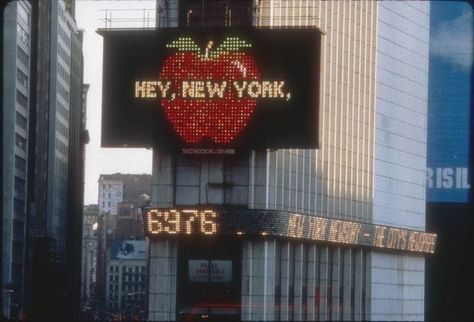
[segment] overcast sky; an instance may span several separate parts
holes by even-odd
[[[88,96],[87,115],[87,126],[91,140],[86,146],[85,192],[84,199],[85,204],[97,203],[98,195],[98,187],[97,182],[100,174],[106,174],[118,172],[125,173],[151,173],[152,154],[150,150],[140,149],[120,149],[100,148],[101,109],[102,65],[102,39],[95,31],[105,25],[102,20],[105,16],[105,9],[113,9],[112,18],[128,17],[138,19],[135,23],[142,25],[143,10],[136,9],[154,9],[156,1],[102,1],[76,0],[76,19],[79,28],[84,30],[83,52],[84,56],[84,82],[90,85]],[[153,10],[145,11],[145,15],[153,13]],[[127,9],[122,11],[116,10]]]

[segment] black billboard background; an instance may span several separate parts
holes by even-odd
[[[237,152],[260,148],[318,148],[319,99],[320,31],[316,29],[260,29],[252,28],[190,29],[169,28],[148,31],[140,30],[99,30],[104,39],[102,117],[102,147],[157,147],[174,150],[184,147],[204,147],[200,145],[196,146],[185,145],[170,124],[162,110],[159,99],[134,99],[134,81],[158,80],[164,58],[176,50],[165,46],[181,37],[191,37],[200,48],[204,48],[209,40],[213,40],[216,48],[226,37],[238,37],[253,45],[243,50],[256,60],[261,74],[261,80],[284,80],[286,89],[291,91],[291,101],[258,100],[253,116],[248,124],[230,145],[214,145],[205,147],[222,148],[236,148]]]

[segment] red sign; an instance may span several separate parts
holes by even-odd
[[[166,47],[176,48],[176,52],[166,58],[160,74],[160,80],[170,80],[174,85],[177,97],[166,97],[161,100],[161,104],[171,124],[185,143],[199,143],[203,138],[207,138],[216,143],[226,144],[232,141],[239,132],[246,126],[254,111],[257,101],[251,97],[245,97],[232,89],[232,85],[238,82],[242,84],[260,79],[260,73],[254,59],[245,52],[245,47],[251,46],[245,42],[235,38],[227,38],[216,50],[211,52],[214,42],[209,42],[203,56],[199,54],[200,50],[190,38],[181,38]]]

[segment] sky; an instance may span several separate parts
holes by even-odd
[[[90,84],[87,100],[87,127],[90,137],[90,141],[86,146],[85,186],[84,203],[89,204],[97,203],[98,195],[98,181],[100,174],[107,174],[119,172],[124,173],[146,173],[151,174],[152,164],[152,150],[130,148],[126,149],[100,148],[102,68],[102,38],[96,33],[96,29],[105,27],[102,19],[107,15],[104,9],[113,9],[113,12],[107,11],[108,15],[112,14],[112,20],[123,17],[133,18],[137,21],[126,23],[140,28],[143,24],[143,13],[151,15],[155,6],[156,1],[102,1],[76,0],[76,20],[79,28],[84,30],[83,52],[84,56],[84,83]],[[122,25],[113,24],[112,27],[125,27],[125,21]],[[140,9],[148,9],[146,12]]]

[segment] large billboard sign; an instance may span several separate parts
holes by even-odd
[[[470,157],[472,107],[472,72],[473,52],[472,39],[473,35],[472,24],[472,7],[467,3],[435,2],[431,3],[430,14],[430,41],[429,74],[427,159],[427,202],[449,202],[464,203],[469,202],[472,176],[470,166],[471,161]]]
[[[145,232],[149,238],[180,236],[212,238],[212,236],[227,235],[243,236],[263,238],[277,236],[286,238],[316,241],[330,244],[359,246],[398,251],[421,253],[434,253],[437,235],[420,231],[343,220],[331,219],[319,216],[270,210],[232,210],[226,209],[176,208],[174,209],[147,209],[144,218]]]
[[[182,153],[227,154],[259,148],[318,148],[318,115],[320,63],[320,32],[316,29],[258,29],[254,28],[234,29],[200,29],[194,28],[172,29],[144,30],[104,30],[100,32],[104,39],[102,122],[102,147],[158,147],[178,151]]]

